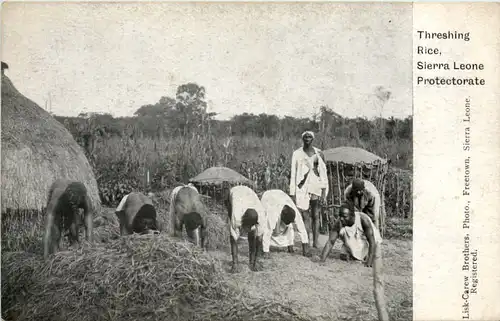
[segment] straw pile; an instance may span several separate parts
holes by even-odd
[[[208,233],[207,240],[207,249],[211,250],[222,249],[227,249],[229,246],[229,238],[230,236],[228,224],[219,215],[211,214],[206,216],[207,232]]]
[[[49,262],[43,262],[40,256],[26,253],[14,252],[2,252],[2,313],[4,318],[15,315],[18,320],[76,320],[80,321],[103,320],[227,320],[307,320],[280,303],[256,301],[246,297],[224,280],[224,274],[219,262],[186,242],[177,242],[164,235],[157,236],[147,235],[143,236],[133,235],[106,244],[86,245],[75,251],[57,252]]]
[[[54,180],[61,177],[80,181],[86,185],[89,194],[96,209],[100,209],[100,202],[97,183],[90,165],[82,150],[67,130],[47,112],[17,91],[10,79],[2,74],[1,134],[2,162],[1,175],[2,184],[1,201],[2,214],[9,208],[18,210],[41,210],[47,203],[47,191]]]

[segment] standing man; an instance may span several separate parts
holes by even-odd
[[[377,228],[380,228],[380,216],[381,198],[379,193],[376,187],[369,181],[356,178],[346,189],[344,192],[344,197],[348,202],[352,202],[356,211],[359,211],[367,214],[374,223]]]
[[[293,253],[293,249],[295,234],[293,225],[295,225],[302,243],[302,254],[307,257],[309,253],[308,248],[309,244],[307,232],[300,213],[290,197],[286,193],[281,190],[276,189],[265,191],[261,198],[262,204],[266,211],[267,219],[267,227],[264,233],[263,240],[263,251],[265,256],[268,256],[270,246],[281,247],[287,247],[289,253]]]
[[[294,201],[298,209],[301,210],[303,219],[309,234],[309,241],[315,249],[318,247],[318,242],[320,222],[319,216],[320,214],[320,202],[325,202],[328,191],[328,182],[326,166],[323,160],[320,149],[312,146],[314,137],[314,133],[310,131],[306,131],[302,134],[303,146],[293,152],[292,157],[290,187],[290,195]]]
[[[334,224],[333,228],[330,232],[329,240],[325,245],[321,257],[321,262],[325,262],[338,237],[343,241],[343,250],[347,256],[347,260],[364,261],[366,267],[372,267],[375,254],[375,246],[380,246],[382,239],[378,230],[375,226],[370,218],[364,213],[355,211],[352,204],[344,204],[340,206],[339,214],[339,218]]]
[[[232,273],[238,272],[238,246],[237,241],[243,234],[247,234],[248,238],[249,254],[249,263],[251,271],[257,271],[256,259],[261,247],[263,234],[267,223],[265,210],[260,200],[255,192],[247,186],[236,186],[231,188],[225,200],[225,204],[228,211],[230,221],[229,225],[230,233],[230,239],[232,259]]]

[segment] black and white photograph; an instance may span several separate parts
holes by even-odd
[[[204,321],[209,320],[376,321],[413,321],[413,3],[324,3],[94,2],[11,2],[2,5],[1,98],[1,320],[131,321],[136,320]]]

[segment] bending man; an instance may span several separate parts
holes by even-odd
[[[118,218],[120,225],[120,234],[123,236],[135,233],[144,234],[155,234],[159,233],[158,228],[156,210],[151,199],[151,194],[148,193],[149,197],[140,192],[131,192],[123,197],[115,211],[115,213]]]
[[[368,215],[375,224],[376,228],[380,228],[380,216],[381,198],[379,193],[376,187],[369,181],[356,178],[346,189],[344,192],[344,198],[349,202],[353,203],[356,211],[362,212]]]
[[[204,204],[198,191],[194,185],[189,184],[187,185],[178,186],[173,189],[170,198],[170,210],[171,224],[173,228],[173,234],[177,237],[182,237],[183,228],[185,227],[189,241],[202,248],[205,248],[205,241],[207,240],[206,221],[206,217],[209,212]]]
[[[371,219],[364,213],[356,211],[351,204],[344,204],[340,207],[339,214],[339,218],[334,224],[333,228],[330,232],[329,241],[326,243],[322,252],[321,262],[325,262],[328,255],[339,237],[343,242],[343,250],[346,252],[347,260],[353,260],[364,261],[366,267],[372,267],[376,245],[380,246],[382,239],[378,230],[374,225]]]
[[[300,213],[290,197],[285,192],[276,189],[267,191],[262,195],[261,200],[263,206],[266,211],[267,219],[267,227],[263,237],[263,249],[264,255],[268,256],[270,246],[281,247],[288,247],[288,252],[293,253],[293,249],[295,234],[293,225],[295,225],[302,243],[302,251],[304,256],[308,256],[309,253],[308,248],[309,244],[307,232]]]
[[[245,186],[236,186],[231,188],[225,200],[226,205],[230,221],[229,227],[230,231],[230,237],[232,260],[232,272],[238,272],[238,247],[237,242],[241,235],[247,234],[248,238],[249,254],[249,263],[251,271],[257,271],[256,259],[260,249],[264,228],[267,224],[266,217],[266,213],[258,197],[253,190]]]
[[[303,146],[293,152],[292,159],[290,186],[290,194],[294,200],[298,208],[302,213],[303,219],[309,234],[309,243],[312,239],[312,246],[318,248],[318,242],[320,223],[319,213],[320,211],[320,201],[326,201],[326,197],[328,193],[328,182],[326,166],[321,156],[321,151],[317,148],[312,146],[312,142],[314,138],[314,133],[307,131],[302,134]]]

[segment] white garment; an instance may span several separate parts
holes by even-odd
[[[120,202],[117,208],[116,209],[117,212],[122,211],[127,199],[129,195],[130,194],[128,194],[124,196]]]
[[[184,187],[189,187],[198,192],[198,191],[194,185],[190,183],[188,185],[184,185],[178,186],[173,189],[171,193],[170,199],[170,203],[169,210],[170,216],[172,223],[172,229],[174,225],[175,215],[175,199],[179,191]]]
[[[370,218],[365,213],[359,212],[355,212],[355,223],[351,226],[343,226],[340,231],[339,235],[343,242],[343,250],[350,254],[355,258],[361,261],[365,259],[369,252],[369,245],[365,236],[361,221],[361,216],[365,216],[373,227],[375,241],[378,245],[382,243],[382,239],[378,229],[375,226]]]
[[[381,206],[381,199],[380,194],[374,184],[367,180],[363,180],[364,182],[365,188],[374,199],[373,204],[373,213],[374,219],[373,217],[374,224],[375,222],[378,227],[379,223]],[[344,199],[347,200],[348,194],[351,192],[352,188],[352,184],[351,184],[345,189],[344,194]],[[363,210],[359,208],[355,210],[361,211]]]
[[[322,189],[325,189],[326,196],[329,190],[328,185],[328,181],[326,165],[318,153],[322,152],[317,148],[313,147],[315,154],[310,157],[304,152],[302,147],[293,152],[292,157],[290,188],[290,195],[295,195],[296,199],[296,204],[299,209],[308,210],[311,196],[310,194],[321,196]],[[318,161],[319,178],[313,171],[314,165],[314,161],[317,157]],[[310,171],[305,183],[301,188],[298,187],[299,183],[303,180],[304,176]]]
[[[283,247],[293,245],[295,236],[294,231],[294,225],[303,244],[308,244],[308,234],[304,225],[301,214],[289,196],[281,190],[269,190],[264,193],[261,198],[262,205],[266,211],[267,219],[267,223],[263,238],[263,251],[267,253],[269,250],[270,246]],[[286,204],[295,210],[295,221],[285,226],[280,222],[281,211]],[[277,235],[273,232],[278,231]]]
[[[267,222],[266,217],[266,212],[260,200],[255,192],[251,188],[241,185],[231,188],[230,193],[231,215],[230,223],[229,225],[230,233],[234,240],[238,240],[241,235],[241,221],[243,216],[247,209],[254,209],[258,215],[258,223],[250,230],[256,230],[257,236],[261,237],[264,233]]]

